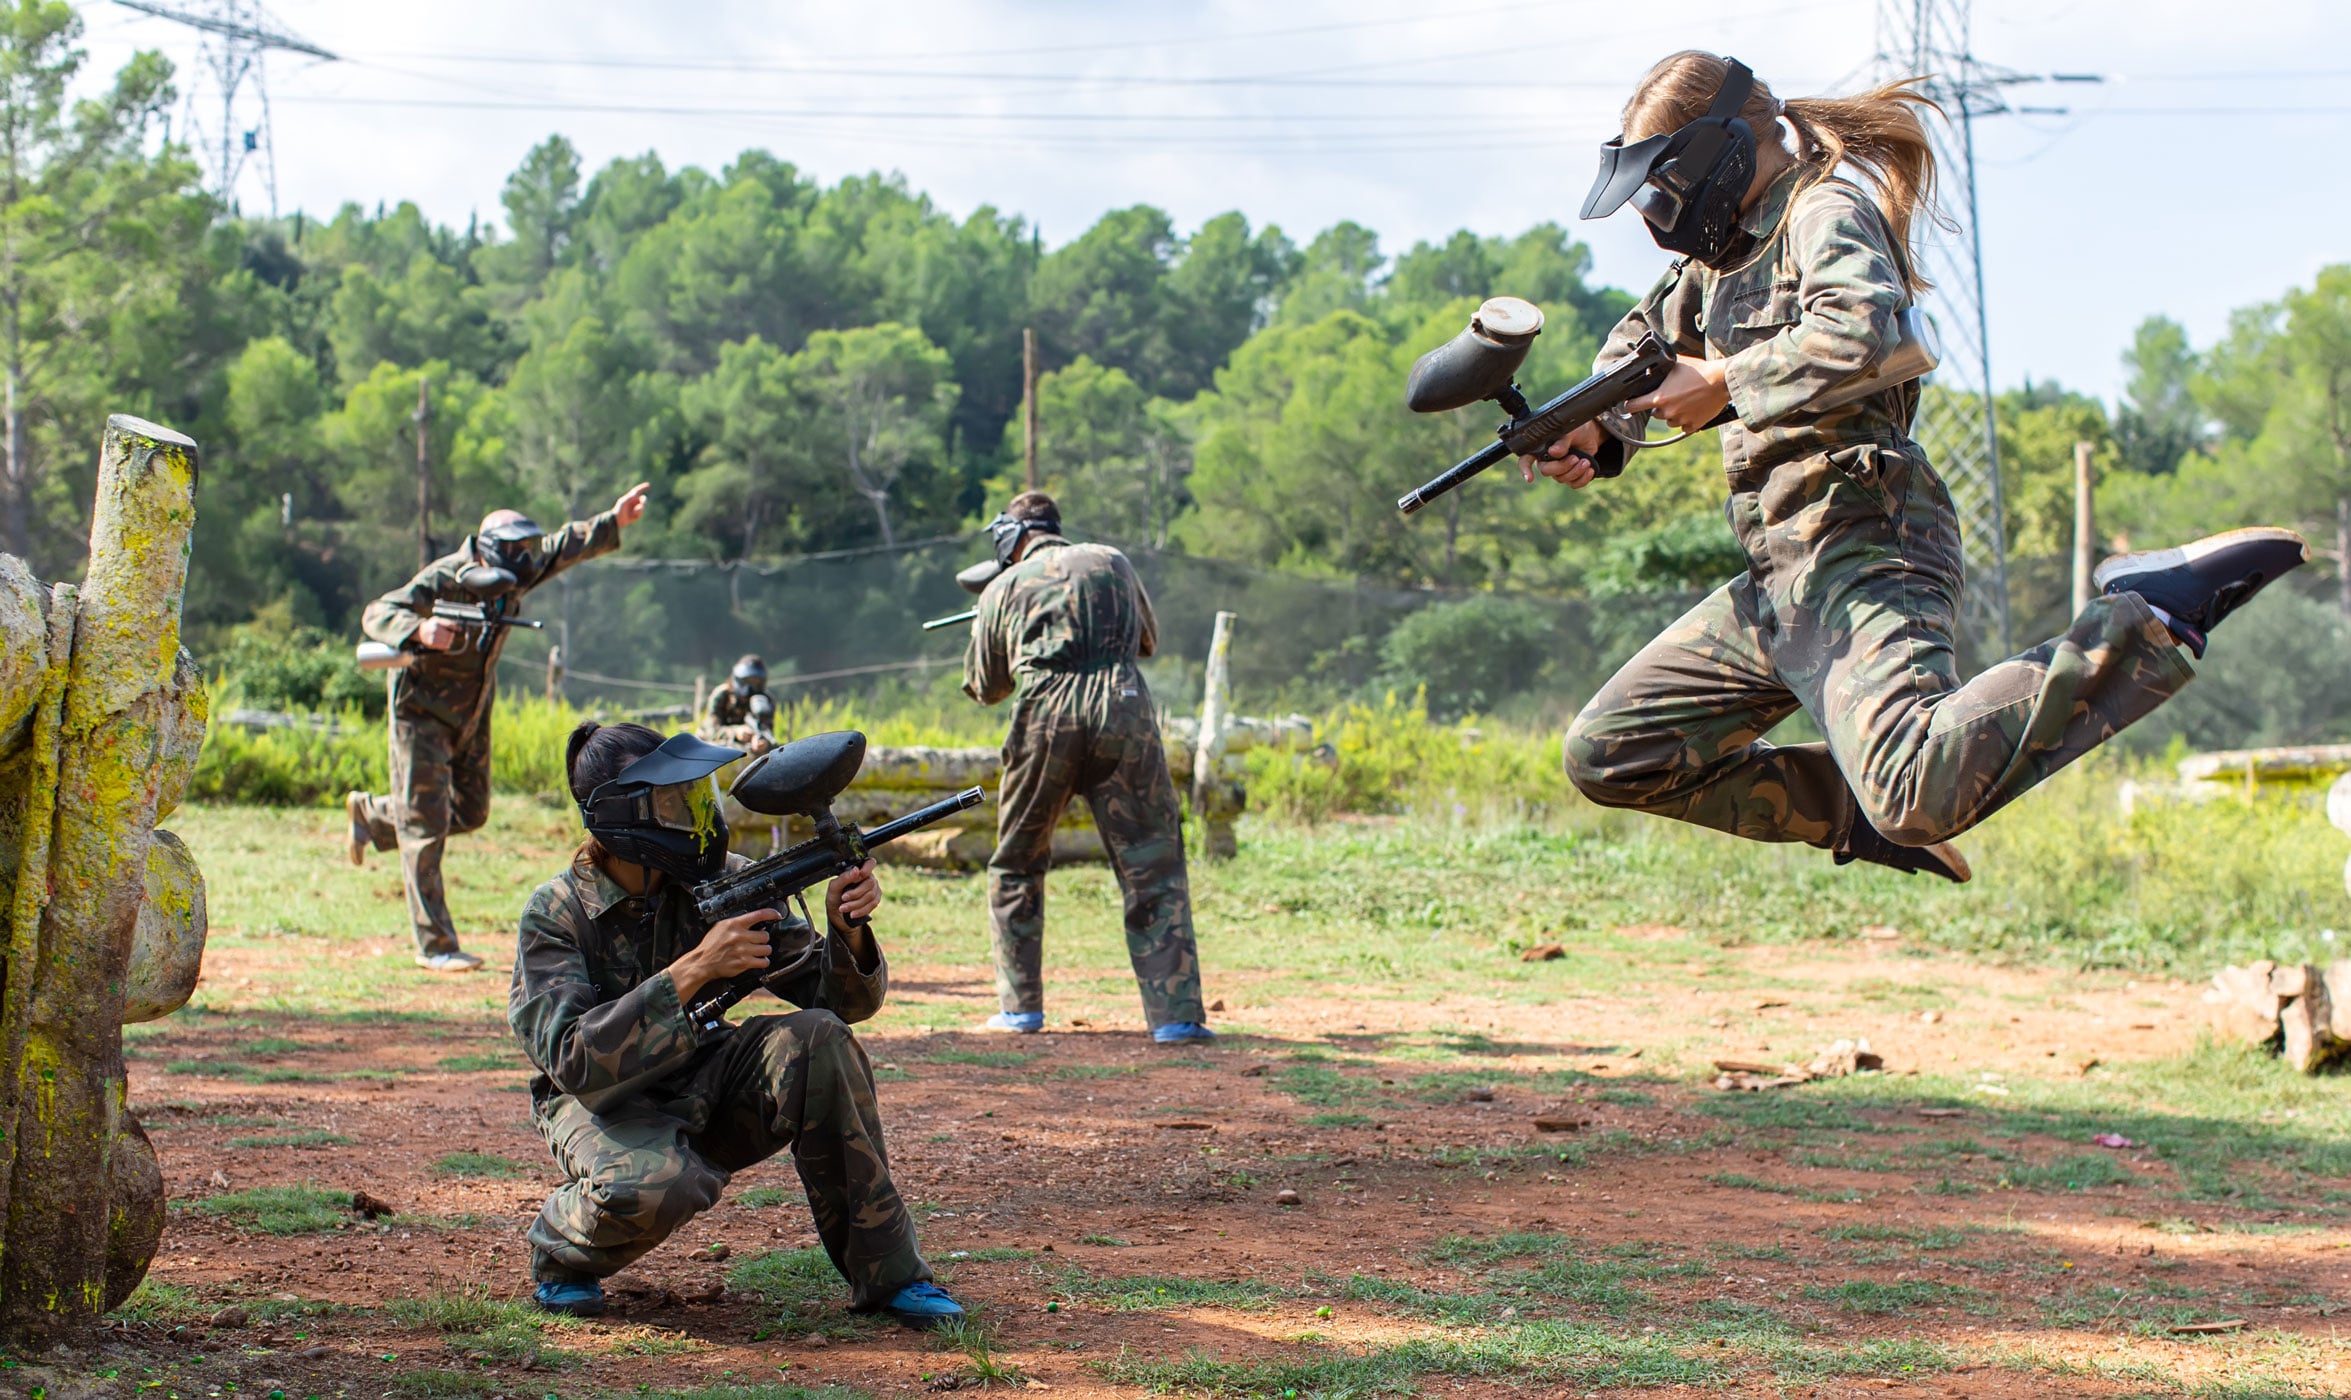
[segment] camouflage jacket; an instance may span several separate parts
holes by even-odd
[[[667,966],[699,943],[703,933],[686,886],[667,880],[651,895],[631,896],[582,853],[564,873],[536,889],[522,913],[509,1002],[509,1023],[538,1074],[531,1080],[534,1111],[567,1094],[599,1114],[632,1095],[666,1102],[665,1081],[684,1080],[701,1057],[734,1031],[730,1024],[702,1032],[691,1025]],[[887,961],[874,945],[871,967],[859,967],[839,939],[826,938],[820,960],[782,988],[786,1000],[805,1008],[830,1010],[847,1023],[868,1020],[880,1009],[887,991]],[[788,915],[777,939],[805,936],[806,921]],[[749,862],[730,855],[729,870]]]
[[[712,690],[708,698],[704,719],[706,728],[715,730],[720,727],[746,725],[750,723],[749,704],[752,692],[737,690],[731,679]]]
[[[497,660],[513,628],[491,628],[486,648],[471,627],[455,649],[445,652],[420,652],[412,666],[390,672],[390,704],[397,715],[432,718],[461,733],[469,733],[477,718],[494,699]],[[437,601],[481,605],[511,615],[519,610],[520,594],[492,603],[459,585],[459,574],[477,563],[475,539],[469,535],[453,552],[434,561],[403,586],[381,596],[365,609],[361,625],[368,638],[394,646],[406,646]],[[532,586],[541,584],[575,564],[617,549],[621,532],[615,515],[609,510],[585,522],[573,522],[543,537],[538,553],[549,562]]]
[[[1614,328],[1595,361],[1600,368],[1624,358],[1643,332],[1652,330],[1678,355],[1727,360],[1727,387],[1739,421],[1720,430],[1726,466],[1734,476],[1747,467],[1761,468],[1859,443],[1903,446],[1916,404],[1916,386],[1900,386],[1819,414],[1805,411],[1806,402],[1873,363],[1887,339],[1893,318],[1910,300],[1901,270],[1907,255],[1896,248],[1881,214],[1861,188],[1837,177],[1796,189],[1807,170],[1797,166],[1776,181],[1740,223],[1758,244],[1753,258],[1723,273],[1687,258],[1676,262],[1652,291]]]
[[[1038,536],[1023,559],[994,578],[980,599],[964,663],[964,693],[983,704],[993,704],[1017,692],[1025,697],[1057,684],[1058,679],[1123,668],[1134,690],[1147,696],[1133,662],[1156,652],[1156,624],[1150,602],[1129,560],[1118,549],[1098,544],[1073,544],[1058,536]]]

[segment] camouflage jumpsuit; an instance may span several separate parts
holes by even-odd
[[[887,962],[869,937],[853,952],[840,931],[823,941],[823,960],[784,985],[785,998],[804,1009],[701,1030],[690,1023],[666,966],[698,944],[703,932],[686,889],[672,882],[645,896],[631,896],[582,853],[563,874],[536,889],[522,915],[509,1006],[509,1022],[538,1073],[532,1081],[533,1118],[565,1177],[528,1231],[537,1280],[576,1281],[616,1274],[716,1201],[732,1174],[788,1148],[803,1183],[820,1240],[851,1288],[853,1308],[877,1308],[903,1286],[932,1277],[917,1249],[912,1217],[890,1177],[871,1066],[847,1025],[874,1016],[887,994]],[[780,945],[806,935],[806,923],[793,917],[774,933]]]
[[[1041,1012],[1045,881],[1053,831],[1071,797],[1085,795],[1123,893],[1127,942],[1148,1025],[1205,1021],[1177,794],[1167,767],[1154,704],[1135,661],[1155,652],[1156,626],[1147,597],[1127,558],[1115,548],[1036,536],[1024,558],[992,582],[980,600],[965,661],[964,692],[985,705],[1019,693],[1003,750],[998,843],[989,863],[991,927],[1001,1008],[1006,1012]]]
[[[390,792],[367,797],[364,809],[375,850],[400,849],[404,881],[418,952],[427,955],[458,951],[459,944],[446,900],[441,868],[447,835],[476,830],[487,821],[491,783],[491,725],[498,662],[510,628],[493,628],[484,650],[471,627],[453,651],[420,653],[412,666],[390,672]],[[367,637],[393,646],[406,645],[438,601],[499,606],[462,588],[458,575],[479,562],[470,535],[460,546],[366,608],[362,625]],[[536,553],[547,565],[532,582],[534,587],[579,562],[617,549],[620,534],[616,516],[608,511],[586,522],[574,522],[543,538]],[[508,597],[505,609],[512,612],[519,597]]]
[[[1859,187],[1832,178],[1798,192],[1802,168],[1780,179],[1741,223],[1759,244],[1751,262],[1723,274],[1684,261],[1616,327],[1597,360],[1612,363],[1648,328],[1681,354],[1727,360],[1727,387],[1740,423],[1722,429],[1731,525],[1748,569],[1704,599],[1624,666],[1591,700],[1566,735],[1566,766],[1577,787],[1596,802],[1664,815],[1748,837],[1846,850],[1859,820],[1901,845],[1927,845],[1959,833],[2158,706],[2194,674],[2167,630],[2134,593],[2094,599],[2065,633],[1961,683],[1953,650],[1963,582],[1959,529],[1947,490],[1908,433],[1918,390],[1909,385],[1825,412],[1806,411],[1808,398],[1870,364],[1907,295],[1883,217]],[[1761,736],[1800,707],[1815,717],[1827,742],[1776,746]]]

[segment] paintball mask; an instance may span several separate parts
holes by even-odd
[[[710,744],[684,733],[674,735],[589,794],[579,807],[588,832],[613,855],[688,882],[704,882],[723,872],[730,836],[714,777],[719,767],[744,756],[740,751]]]
[[[730,673],[730,679],[738,690],[753,694],[764,693],[769,675],[762,659],[756,656],[746,655],[735,664]]]
[[[1607,217],[1629,201],[1639,211],[1659,247],[1719,268],[1734,260],[1741,240],[1737,221],[1741,204],[1756,169],[1757,137],[1740,113],[1753,88],[1752,71],[1735,59],[1727,59],[1727,72],[1706,114],[1674,131],[1627,144],[1622,133],[1602,146],[1599,172],[1579,215],[1586,220]]]
[[[999,570],[1010,567],[1022,537],[1031,532],[1059,534],[1060,524],[1059,519],[1017,519],[1008,514],[999,514],[987,526],[991,541],[993,555]]]
[[[476,537],[475,550],[479,564],[461,574],[461,581],[471,590],[485,597],[499,597],[530,585],[540,571],[539,547],[545,532],[528,518],[518,517],[481,531]]]

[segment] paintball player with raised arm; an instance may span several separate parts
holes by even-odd
[[[767,670],[762,657],[747,653],[734,664],[727,681],[711,691],[701,723],[701,737],[715,743],[739,745],[755,756],[774,747],[773,727],[774,705],[767,693]]]
[[[1124,553],[1102,544],[1074,544],[1063,536],[1058,508],[1048,495],[1024,491],[988,526],[999,571],[982,592],[965,659],[963,690],[984,705],[1018,694],[1004,746],[997,845],[988,865],[991,930],[1001,1011],[987,1022],[988,1029],[1031,1034],[1043,1028],[1042,958],[1045,884],[1054,829],[1072,797],[1086,798],[1123,894],[1126,939],[1153,1040],[1165,1044],[1213,1039],[1205,1020],[1177,792],[1169,773],[1153,700],[1135,662],[1156,650],[1156,624],[1144,589]]]
[[[1960,531],[1949,492],[1910,433],[1921,395],[1915,380],[1827,410],[1812,401],[1876,362],[1900,313],[1924,290],[1912,235],[1931,213],[1935,158],[1921,115],[1934,107],[1907,82],[1844,98],[1781,99],[1737,61],[1689,50],[1660,61],[1638,84],[1582,212],[1598,218],[1632,202],[1658,244],[1680,257],[1615,329],[1598,357],[1607,366],[1653,331],[1678,357],[1658,389],[1624,406],[1693,430],[1735,411],[1720,437],[1730,487],[1726,513],[1747,565],[1628,662],[1590,701],[1566,734],[1566,767],[1577,788],[1599,804],[1641,810],[1763,841],[1806,843],[1854,860],[1965,882],[1971,871],[1950,840],[2149,712],[2190,681],[2210,628],[2308,555],[2302,538],[2282,528],[2236,530],[2180,547],[2108,559],[2095,574],[2100,591],[2065,632],[1962,682],[1954,648],[1963,588]],[[1588,424],[1524,465],[1577,489],[1590,483],[1601,429]],[[1826,741],[1777,746],[1763,736],[1800,708],[1813,717]]]
[[[420,968],[460,973],[480,967],[481,958],[461,950],[445,897],[441,865],[448,834],[477,830],[488,818],[491,784],[491,725],[496,689],[496,668],[509,628],[434,617],[435,603],[477,604],[488,618],[512,616],[526,593],[575,564],[619,548],[621,531],[643,515],[649,484],[640,483],[621,496],[609,511],[549,533],[515,510],[497,510],[485,516],[476,534],[365,609],[361,626],[370,639],[417,654],[412,664],[389,672],[390,791],[379,796],[356,790],[346,795],[350,860],[362,865],[367,849],[399,851]]]
[[[828,884],[824,937],[799,918],[765,908],[705,926],[697,915],[692,886],[749,863],[728,853],[728,830],[713,774],[743,754],[682,734],[664,737],[638,724],[577,726],[567,743],[566,774],[588,836],[566,870],[534,891],[521,916],[509,1001],[509,1023],[534,1067],[531,1114],[564,1177],[528,1230],[537,1305],[549,1311],[589,1317],[604,1310],[603,1283],[716,1202],[733,1173],[789,1150],[824,1248],[849,1285],[854,1310],[887,1310],[909,1326],[926,1327],[964,1316],[919,1256],[912,1214],[891,1179],[870,1063],[847,1025],[873,1017],[887,996],[888,967],[869,923],[883,893],[870,860]],[[796,1010],[737,1022],[688,1012],[706,991],[751,972]]]

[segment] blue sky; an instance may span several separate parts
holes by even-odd
[[[1785,95],[1849,90],[1870,72],[1877,38],[1874,0],[1681,0],[1677,3],[1348,0],[1119,4],[1048,0],[895,0],[895,4],[624,4],[601,0],[413,0],[395,7],[344,0],[271,0],[275,18],[344,61],[270,60],[280,206],[327,213],[346,200],[412,199],[437,220],[496,219],[502,178],[537,140],[560,130],[596,165],[651,148],[671,164],[720,165],[746,146],[763,146],[820,177],[893,169],[959,215],[984,202],[1037,220],[1049,245],[1072,237],[1106,209],[1155,202],[1188,227],[1230,208],[1305,240],[1342,217],[1376,228],[1390,252],[1463,226],[1503,234],[1549,218],[1570,222],[1630,81],[1659,55],[1689,45],[1736,53]],[[1979,0],[1973,28],[1977,56],[2018,73],[2099,73],[2105,84],[2011,87],[2017,104],[2071,108],[1979,123],[1979,198],[1995,380],[2051,379],[2111,398],[2121,388],[2120,352],[2144,316],[2170,314],[2203,346],[2224,332],[2230,309],[2274,296],[2351,254],[2351,188],[2335,152],[2351,129],[2351,5],[2310,0]],[[198,58],[191,33],[108,3],[87,5],[92,70],[107,72],[135,47],[159,47],[188,70]],[[1600,280],[1639,289],[1665,262],[1630,214],[1576,229],[1593,246]],[[240,188],[248,208],[266,197],[251,177]]]

